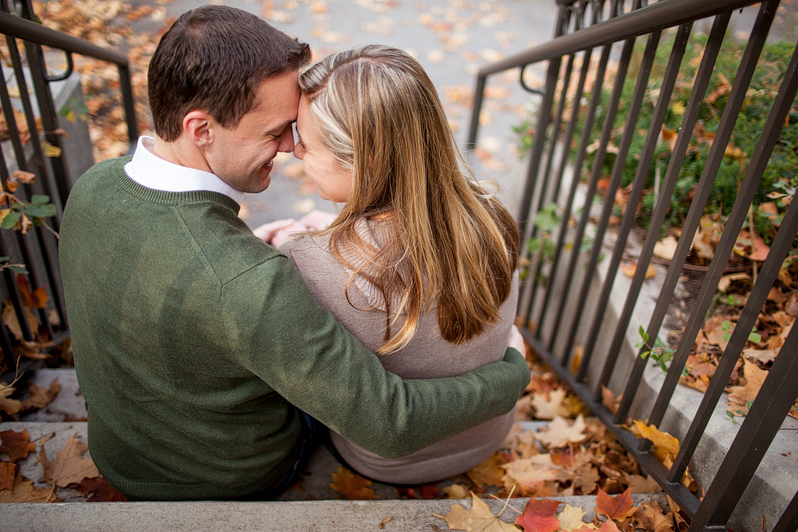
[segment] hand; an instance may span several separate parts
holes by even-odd
[[[303,217],[299,222],[303,224],[309,229],[314,230],[322,230],[327,228],[338,215],[314,209]]]
[[[264,224],[253,230],[253,233],[266,243],[271,243],[276,233],[296,223],[294,219],[284,219]]]
[[[279,247],[284,243],[294,238],[297,233],[307,232],[312,229],[300,222],[292,222],[292,223],[279,229],[272,237],[270,242],[274,247]]]
[[[527,354],[524,339],[516,325],[513,325],[510,332],[509,347],[514,348],[520,352],[525,358]]]

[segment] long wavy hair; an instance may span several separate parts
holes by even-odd
[[[402,348],[415,336],[421,314],[437,305],[437,319],[443,339],[458,345],[481,333],[487,325],[500,321],[500,307],[510,293],[518,255],[519,235],[515,220],[496,198],[476,182],[460,154],[434,86],[419,63],[403,50],[377,45],[369,45],[334,54],[300,72],[299,82],[320,132],[320,138],[342,168],[354,174],[350,197],[329,229],[330,249],[336,259],[354,271],[347,286],[347,296],[354,276],[362,276],[380,291],[388,312],[384,342],[377,353],[386,354]],[[378,248],[362,240],[356,229],[357,221],[379,214],[391,227],[389,242]],[[360,266],[354,267],[345,256],[358,256]]]

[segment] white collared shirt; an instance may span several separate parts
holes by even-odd
[[[161,191],[174,192],[209,191],[221,193],[241,204],[245,193],[235,189],[213,173],[183,166],[170,162],[155,155],[152,151],[155,139],[148,136],[141,136],[131,161],[125,165],[125,172],[135,182],[147,188]]]

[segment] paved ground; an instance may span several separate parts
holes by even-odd
[[[262,0],[218,0],[211,2],[192,0],[175,0],[165,5],[169,17],[175,17],[184,11],[205,3],[225,4],[246,10],[263,17],[282,30],[310,44],[316,59],[359,44],[376,43],[399,47],[411,53],[421,62],[438,89],[459,143],[465,141],[470,118],[471,102],[478,68],[551,38],[557,8],[554,0]],[[480,134],[481,161],[476,161],[481,177],[494,180],[500,185],[505,202],[511,203],[519,173],[515,137],[510,127],[520,122],[525,106],[538,98],[521,90],[516,72],[491,78]],[[291,155],[280,159],[270,188],[262,194],[250,196],[245,201],[247,221],[251,227],[280,218],[299,217],[315,207],[334,213],[336,206],[318,198],[312,185],[301,177],[301,167]],[[533,83],[539,74],[533,70],[527,79]],[[134,1],[136,5],[156,2]]]

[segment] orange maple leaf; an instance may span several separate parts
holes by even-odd
[[[515,523],[523,527],[524,532],[553,532],[560,528],[560,521],[554,516],[560,504],[559,501],[547,499],[536,499],[532,498],[527,503],[522,514],[517,517]]]
[[[333,482],[329,484],[331,488],[344,496],[347,500],[372,500],[377,498],[376,494],[372,489],[368,488],[372,482],[358,475],[354,474],[347,469],[341,466],[336,473],[332,473]]]
[[[610,496],[599,487],[596,499],[596,513],[607,516],[609,519],[621,521],[633,515],[638,510],[633,505],[630,488],[628,488],[621,494],[614,497]]]
[[[9,430],[0,432],[0,452],[8,453],[11,461],[16,461],[26,458],[30,453],[35,451],[35,443],[30,441],[30,436],[27,429],[20,432],[16,432]]]

